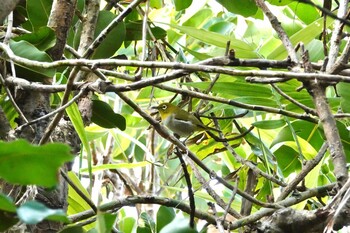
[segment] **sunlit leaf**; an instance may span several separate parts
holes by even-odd
[[[246,17],[254,15],[257,12],[258,8],[254,0],[215,0],[218,2],[223,6],[229,11],[236,14],[239,14]]]
[[[176,11],[180,11],[185,9],[189,7],[192,3],[192,0],[173,0],[175,7]]]

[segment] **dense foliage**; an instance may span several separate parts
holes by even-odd
[[[19,229],[36,232],[44,229],[63,232],[122,232],[126,233],[173,232],[239,232],[321,232],[332,229],[338,230],[349,224],[348,209],[348,163],[350,159],[349,117],[350,107],[348,59],[350,54],[348,1],[239,0],[136,0],[132,1],[98,0],[27,0],[19,2],[13,12],[5,12],[0,45],[1,54],[0,131],[0,231]],[[161,122],[153,107],[163,102],[170,102],[192,113],[206,125],[216,129],[209,132],[196,132],[187,139],[175,137]]]

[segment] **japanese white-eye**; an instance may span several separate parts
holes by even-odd
[[[173,132],[181,137],[186,137],[192,134],[196,131],[205,131],[211,129],[203,124],[200,120],[193,115],[182,109],[172,104],[168,103],[163,103],[156,107],[155,108],[159,111],[163,124]]]

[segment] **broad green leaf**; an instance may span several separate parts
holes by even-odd
[[[239,14],[246,17],[250,16],[255,15],[258,9],[254,0],[215,0],[218,2],[223,6],[229,11],[236,14]]]
[[[305,178],[305,184],[307,188],[313,188],[317,187],[318,182],[318,178],[319,176],[322,163],[319,163],[316,167],[311,170]],[[316,156],[317,152],[308,142],[303,139],[299,137],[298,139],[298,143],[299,143],[302,150],[303,155],[307,160],[311,160],[312,159]],[[298,149],[296,143],[291,141],[289,141],[284,143],[284,145],[288,146],[298,153]]]
[[[292,0],[268,0],[269,3],[273,5],[282,6],[286,5],[294,1]]]
[[[63,210],[59,209],[51,209],[47,207],[43,204],[36,201],[29,201],[20,206],[17,210],[17,214],[21,221],[28,224],[36,224],[40,222],[45,219],[54,221],[58,221],[66,223],[70,223],[66,215]]]
[[[97,213],[97,217],[96,228],[97,232],[112,232],[112,229],[117,216],[117,214],[105,213],[99,212]]]
[[[108,58],[114,55],[123,43],[126,34],[124,22],[119,22],[117,26],[112,29],[97,48],[92,56],[92,58],[96,59],[103,58]],[[98,20],[96,25],[95,38],[99,35],[102,31],[116,16],[116,15],[109,11],[100,11],[99,13]]]
[[[129,41],[142,40],[142,21],[130,21],[125,24],[126,32],[126,34],[125,41]],[[156,39],[162,39],[167,36],[167,32],[163,29],[160,27],[150,27],[150,29],[152,33]],[[146,39],[149,40],[152,38],[148,35],[150,34],[148,32],[147,35]]]
[[[298,138],[298,142],[302,151],[303,157],[308,160],[312,160],[316,155],[317,153],[315,149],[305,140],[299,137]],[[298,148],[298,146],[296,142],[294,141],[287,141],[283,143],[285,144],[283,145],[288,146],[294,150],[298,153],[299,153]]]
[[[270,120],[258,121],[251,124],[255,126],[255,127],[263,129],[276,129],[282,127],[286,124],[285,120],[281,119],[279,120]]]
[[[136,219],[132,217],[125,217],[123,218],[118,222],[119,228],[120,231],[124,233],[133,233],[133,229],[135,225],[136,221]]]
[[[73,157],[70,153],[70,149],[67,145],[59,143],[52,143],[41,146],[30,145],[26,140],[19,140],[8,143],[0,142],[0,176],[9,182],[14,184],[29,185],[34,184],[47,187],[52,187],[56,185],[58,181],[58,169],[66,162],[72,161]]]
[[[175,218],[172,222],[168,224],[164,227],[162,229],[160,232],[161,233],[197,233],[199,232],[194,229],[192,229],[189,225],[189,220],[184,218]]]
[[[271,147],[278,143],[283,142],[281,143],[288,141],[294,141],[294,140],[290,127],[294,127],[293,128],[294,131],[297,136],[302,138],[310,143],[313,147],[317,149],[320,148],[323,143],[323,139],[318,127],[318,125],[309,122],[298,120],[291,122],[290,126],[288,126],[288,125],[281,129],[277,136],[271,144]]]
[[[195,38],[205,43],[223,48],[226,48],[228,40],[229,41],[231,41],[231,46],[230,48],[234,49],[236,53],[236,56],[240,58],[255,58],[258,56],[257,55],[254,51],[255,48],[241,40],[236,39],[231,36],[222,35],[218,33],[212,32],[202,29],[198,29],[194,27],[181,26],[173,24],[170,24],[171,27],[179,30],[183,33],[187,35]]]
[[[212,25],[208,28],[209,31],[219,33],[225,35],[225,34],[229,34],[230,32],[235,26],[232,22],[221,21],[221,22],[216,23]]]
[[[159,9],[163,7],[163,1],[161,0],[150,0],[150,5],[152,8]]]
[[[155,229],[155,223],[153,219],[145,212],[142,212],[140,215],[138,223],[139,223],[137,229],[137,233],[151,233],[156,232]]]
[[[148,163],[150,162],[144,161],[143,162],[131,163],[124,163],[110,164],[106,164],[94,166],[92,167],[92,171],[95,172],[103,170],[114,169],[122,169],[120,168],[130,169],[140,167],[144,167],[150,164]],[[88,170],[87,168],[83,168],[82,167],[81,172],[87,172]]]
[[[26,41],[22,40],[17,42],[15,41],[10,41],[10,47],[14,53],[16,55],[20,57],[26,58],[30,60],[44,62],[52,62],[52,60],[48,54],[38,49],[33,45]],[[29,67],[25,66],[26,70],[27,69],[43,75],[47,77],[53,77],[55,73],[55,69],[53,68],[50,69],[37,67]],[[24,74],[20,77],[24,78],[26,78],[29,76]]]
[[[321,47],[323,47],[323,42],[319,40],[315,39],[308,44],[307,43],[306,49],[309,51],[310,61],[315,62],[317,62],[324,59],[325,56],[323,50],[320,50]]]
[[[164,206],[160,206],[159,210],[158,208],[157,217],[156,225],[157,227],[157,232],[161,232],[160,231],[164,226],[168,224],[174,219],[176,215],[174,209],[169,207]]]
[[[302,42],[306,45],[314,39],[322,32],[323,28],[323,18],[320,18],[307,26],[301,30],[290,37],[290,39],[293,45],[295,45],[300,42]],[[270,59],[284,59],[287,57],[287,53],[284,46],[283,46],[281,41],[279,39],[278,42],[273,44],[272,48],[270,45],[267,52],[266,57]],[[333,23],[334,19],[328,17],[326,23],[326,27],[328,28]],[[265,47],[269,42],[262,46],[261,51],[263,51]]]
[[[309,24],[313,22],[319,18],[320,17],[320,13],[316,8],[309,4],[298,2],[300,1],[293,1],[289,4],[289,8],[294,12],[296,16],[306,24]],[[292,0],[284,0],[283,2],[289,2]],[[280,0],[270,0],[270,2],[273,1],[279,1],[281,2]]]
[[[212,17],[213,17],[213,13],[211,9],[205,8],[199,10],[181,25],[185,26],[189,26],[198,28],[199,27],[203,25],[206,21]]]
[[[270,150],[272,150],[276,158],[278,166],[282,172],[285,177],[289,176],[290,174],[300,170],[301,168],[301,163],[299,159],[298,152],[294,150],[294,149],[290,147],[285,145],[284,142],[282,142],[277,144]]]
[[[92,115],[91,121],[104,128],[118,128],[121,130],[125,130],[126,128],[126,122],[125,118],[121,115],[114,112],[112,108],[106,103],[102,101],[98,100],[93,100]]]
[[[1,193],[0,194],[0,210],[10,212],[16,212],[16,207],[11,198]]]
[[[272,97],[272,93],[269,87],[266,86],[250,84],[242,82],[241,82],[237,80],[236,81],[228,82],[216,82],[211,91],[219,94],[223,94],[235,97],[244,97],[249,96],[263,98],[267,98]],[[211,82],[194,82],[190,83],[183,83],[183,85],[185,85],[201,89],[202,90],[207,90],[208,88],[211,84]]]
[[[341,82],[336,85],[337,91],[341,99],[341,103],[342,111],[345,113],[350,113],[350,83],[345,83]]]
[[[69,202],[67,213],[68,214],[70,215],[79,213],[91,209],[90,205],[88,205],[84,199],[70,186],[69,185],[68,194],[68,204]],[[68,175],[70,179],[80,191],[84,193],[87,198],[91,198],[89,194],[83,186],[78,178],[72,171],[68,172]]]
[[[53,1],[54,0],[27,0],[26,2],[26,6],[29,20],[34,30],[47,25],[50,14],[51,8]]]
[[[183,10],[187,8],[192,4],[192,0],[173,0],[175,6],[175,10],[178,11],[179,11]]]
[[[40,27],[39,29],[32,33],[20,35],[20,36],[13,38],[14,41],[18,42],[22,40],[26,41],[33,45],[37,48],[42,51],[45,51],[54,46],[56,41],[56,37],[54,32],[51,28],[44,26],[46,27]]]

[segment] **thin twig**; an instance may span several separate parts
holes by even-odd
[[[63,117],[64,112],[65,108],[60,108],[60,111],[57,112],[53,119],[48,126],[43,135],[39,143],[39,145],[45,144],[48,140],[50,137],[51,133],[52,133],[62,117]],[[69,79],[68,77],[66,88],[61,101],[61,107],[65,105],[68,101],[72,90],[73,88],[74,80],[78,72],[78,68],[76,67],[74,67],[70,74]]]
[[[62,169],[60,169],[60,173],[61,175],[74,190],[92,209],[96,214],[98,210],[94,203],[80,190],[68,176]]]
[[[35,119],[20,126],[15,130],[17,131],[21,131],[23,128],[38,122],[48,118],[58,113],[59,112],[64,110],[72,104],[77,100],[79,99],[82,94],[84,94],[85,90],[86,89],[81,89],[77,95],[75,96],[69,101],[65,104],[61,106],[53,111],[41,117]]]
[[[145,61],[148,52],[147,41],[147,35],[148,29],[147,31],[148,23],[148,14],[149,10],[150,0],[146,0],[146,5],[143,17],[142,26],[142,48],[141,61]],[[137,80],[141,79],[143,71],[143,67],[141,67],[135,75],[135,79]]]
[[[313,109],[299,102],[288,95],[284,92],[277,86],[275,84],[271,84],[271,85],[277,92],[278,93],[286,99],[290,101],[292,103],[296,105],[306,112],[308,115],[309,113],[315,116],[317,116],[317,114],[316,110]]]
[[[194,228],[194,224],[195,224],[194,220],[195,216],[195,209],[196,211],[195,204],[194,194],[193,190],[189,172],[188,172],[186,164],[183,158],[182,154],[178,148],[176,148],[175,152],[180,161],[181,166],[183,170],[183,172],[187,185],[189,201],[190,209],[191,207],[190,216],[190,220],[189,224],[191,228]]]
[[[309,173],[313,168],[317,166],[324,156],[328,147],[328,144],[325,142],[321,147],[319,150],[319,151],[315,157],[311,160],[307,161],[305,165],[303,166],[302,171],[298,173],[296,177],[285,187],[280,195],[277,200],[277,201],[281,201],[287,197],[295,188]]]

